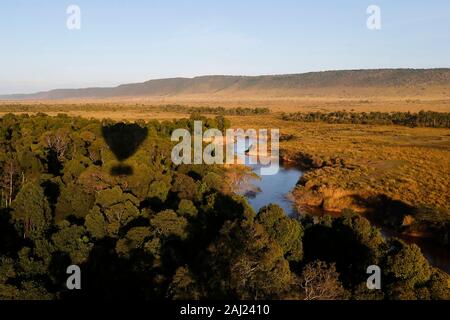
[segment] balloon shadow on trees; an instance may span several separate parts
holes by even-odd
[[[119,165],[114,166],[111,170],[111,175],[115,176],[126,175],[133,175],[133,167],[121,163],[133,155],[148,136],[148,130],[146,127],[142,127],[137,124],[129,124],[121,122],[113,125],[103,126],[102,129],[102,133],[105,141],[120,163]]]

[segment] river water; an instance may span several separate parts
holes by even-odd
[[[257,192],[242,192],[246,197],[250,205],[254,208],[256,212],[261,208],[271,203],[279,205],[290,216],[309,214],[318,215],[316,216],[327,214],[319,210],[314,210],[314,212],[298,212],[290,196],[290,192],[294,189],[303,172],[294,166],[287,164],[281,164],[278,173],[274,175],[260,175],[260,179],[255,179],[252,183]],[[446,247],[436,243],[431,239],[418,238],[405,235],[381,227],[381,231],[384,237],[396,237],[401,239],[410,244],[414,243],[420,247],[424,255],[430,263],[430,264],[450,273],[450,250]],[[246,164],[252,168],[252,169],[258,176],[262,165],[258,164],[252,164],[257,162],[254,157],[246,155],[244,151],[249,148],[247,147],[237,148],[237,156]]]

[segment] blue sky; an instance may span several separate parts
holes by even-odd
[[[168,0],[154,1],[78,0],[66,1],[44,0],[0,0],[0,94],[30,92],[49,89],[94,86],[107,86],[158,78],[181,76],[189,77],[208,74],[250,75],[296,73],[325,70],[396,67],[430,68],[435,67],[450,67],[450,0],[370,0],[320,0],[312,1],[290,0]],[[373,31],[366,28],[367,7],[374,4],[381,8],[381,30]],[[77,4],[81,10],[81,30],[67,30],[67,6]]]

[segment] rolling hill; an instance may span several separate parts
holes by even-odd
[[[330,95],[354,95],[358,96],[369,95],[398,95],[413,96],[431,94],[450,95],[450,68],[440,69],[390,69],[356,70],[313,72],[300,74],[280,75],[246,76],[224,76],[218,75],[189,78],[175,78],[151,80],[142,83],[126,84],[115,87],[103,88],[60,89],[30,94],[16,94],[0,96],[1,100],[34,100],[104,98],[131,97],[164,97],[193,96],[224,97],[228,96],[237,97],[255,96],[266,97],[293,97],[309,95],[313,96]]]

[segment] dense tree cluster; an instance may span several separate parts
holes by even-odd
[[[205,106],[199,107],[191,107],[179,105],[169,105],[161,107],[163,111],[170,112],[177,112],[193,114],[191,113],[207,114],[218,115],[235,116],[233,115],[239,116],[260,115],[269,114],[271,109],[265,107],[247,108],[238,107],[234,108],[214,107],[209,107]]]
[[[0,121],[1,208],[0,213],[0,299],[70,299],[74,298],[173,299],[229,298],[240,299],[449,299],[448,274],[429,266],[418,247],[408,245],[398,240],[385,241],[366,219],[349,212],[339,219],[298,220],[290,218],[276,205],[266,206],[256,214],[244,198],[229,191],[224,167],[193,165],[174,166],[170,159],[171,147],[170,134],[176,127],[192,128],[192,119],[170,122],[136,122],[149,133],[141,145],[124,163],[133,169],[132,174],[115,175],[111,170],[118,162],[102,135],[102,127],[114,125],[110,120],[98,121],[64,116],[50,117],[40,114],[35,116],[6,115]],[[377,263],[383,272],[382,290],[369,291],[365,285],[366,267]],[[69,291],[66,286],[66,268],[74,263],[82,269],[82,290]],[[224,126],[224,118],[218,117],[204,122],[205,126]]]
[[[444,113],[429,111],[421,111],[417,113],[403,112],[357,112],[338,111],[326,113],[321,112],[297,113],[283,113],[281,117],[283,120],[290,121],[313,122],[339,123],[342,124],[367,124],[390,125],[399,125],[413,127],[423,127],[446,128],[450,128],[450,113]]]

